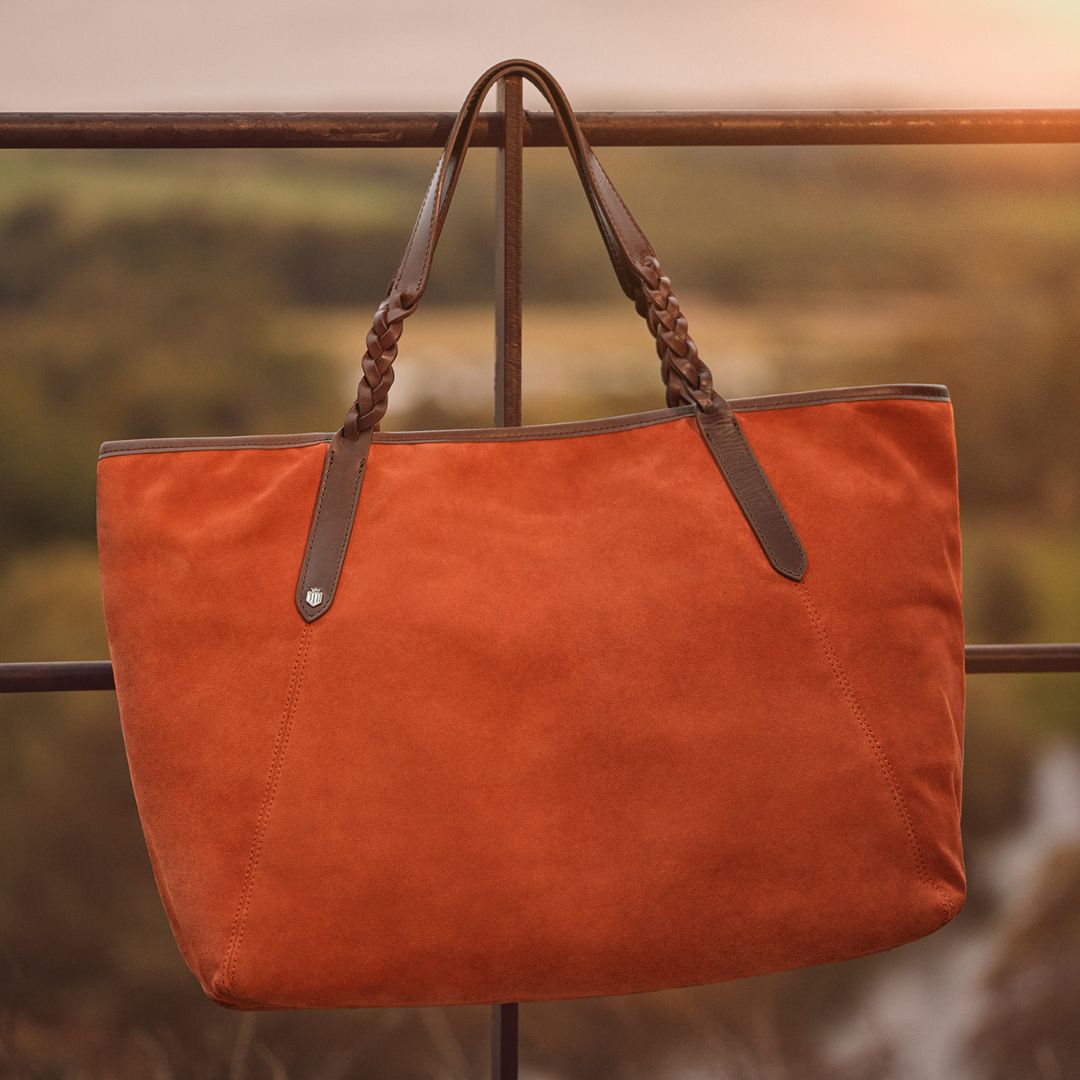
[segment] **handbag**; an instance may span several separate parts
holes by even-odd
[[[727,400],[717,391],[657,257],[589,147],[562,90],[543,68],[519,59],[494,66],[473,86],[452,128],[399,267],[373,320],[355,401],[336,433],[109,441],[98,459],[98,535],[107,628],[131,778],[157,885],[183,958],[213,1001],[236,1008],[396,1006],[559,999],[695,985],[875,953],[929,934],[957,914],[966,892],[959,830],[964,686],[956,458],[951,401],[941,385],[865,386]],[[381,431],[404,320],[417,308],[483,98],[503,75],[527,78],[550,102],[621,285],[657,341],[667,407],[633,415],[571,423],[445,431]]]

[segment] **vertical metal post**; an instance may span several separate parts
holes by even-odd
[[[519,1008],[517,1002],[492,1006],[491,1029],[491,1080],[518,1080],[518,1030]]]
[[[517,426],[521,424],[521,319],[523,264],[523,220],[522,153],[524,132],[523,87],[521,77],[512,76],[499,81],[497,89],[497,109],[503,121],[503,137],[497,155],[496,316],[495,421],[496,426]]]
[[[521,397],[521,325],[523,256],[523,142],[524,130],[523,85],[520,77],[512,76],[500,80],[497,87],[497,108],[503,122],[502,139],[497,153],[496,198],[497,231],[495,276],[496,309],[495,426],[519,426],[522,420]],[[491,1007],[491,1080],[518,1080],[518,1003],[506,1003]]]

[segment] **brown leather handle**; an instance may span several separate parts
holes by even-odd
[[[538,88],[552,107],[555,119],[581,179],[621,285],[628,296],[635,299],[637,276],[632,268],[635,262],[640,265],[655,253],[634,219],[622,203],[584,137],[568,99],[560,86],[546,70],[533,62],[524,60],[509,60],[493,66],[478,79],[467,96],[449,136],[436,176],[428,193],[435,203],[436,244],[485,97],[498,80],[513,75],[526,78]],[[391,287],[403,293],[423,292],[430,269],[433,244],[428,248],[423,210]]]
[[[492,67],[474,84],[460,110],[428,188],[406,250],[368,333],[357,396],[341,432],[349,440],[374,427],[385,413],[403,321],[416,309],[427,283],[436,246],[485,95],[499,79],[516,74],[534,84],[548,100],[579,175],[622,288],[631,297],[655,338],[669,405],[693,404],[706,414],[730,414],[730,407],[713,388],[711,372],[700,358],[668,278],[662,272],[655,252],[603,169],[584,136],[567,97],[550,73],[530,60],[508,60]]]
[[[619,280],[654,334],[669,405],[693,404],[700,433],[772,567],[783,576],[798,582],[807,570],[806,554],[778,498],[741,430],[732,407],[713,389],[711,374],[698,355],[678,303],[652,249],[591,150],[560,87],[544,69],[528,61],[512,60],[493,67],[476,82],[462,106],[428,189],[401,262],[369,332],[356,401],[329,445],[295,595],[296,608],[307,623],[324,617],[333,602],[353,527],[374,429],[385,412],[403,320],[415,309],[427,284],[434,251],[484,96],[499,78],[517,74],[535,84],[551,104],[593,210]]]

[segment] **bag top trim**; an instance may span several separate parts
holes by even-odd
[[[502,428],[490,427],[421,431],[375,432],[372,441],[376,443],[396,443],[522,441],[594,435],[655,425],[694,415],[697,410],[694,406],[680,406],[600,419]],[[950,400],[947,387],[935,384],[886,384],[767,395],[730,400],[735,412],[750,412],[865,401],[906,400],[945,402]],[[265,449],[291,448],[330,442],[334,433],[311,432],[290,435],[240,436],[144,439],[109,441],[101,445],[99,459],[133,454],[209,450]]]

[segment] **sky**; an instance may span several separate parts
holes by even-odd
[[[580,108],[1054,107],[1080,107],[1080,0],[668,0],[503,0],[139,0],[0,0],[0,111],[264,110],[456,108],[473,78],[494,61],[522,55],[548,65]]]

